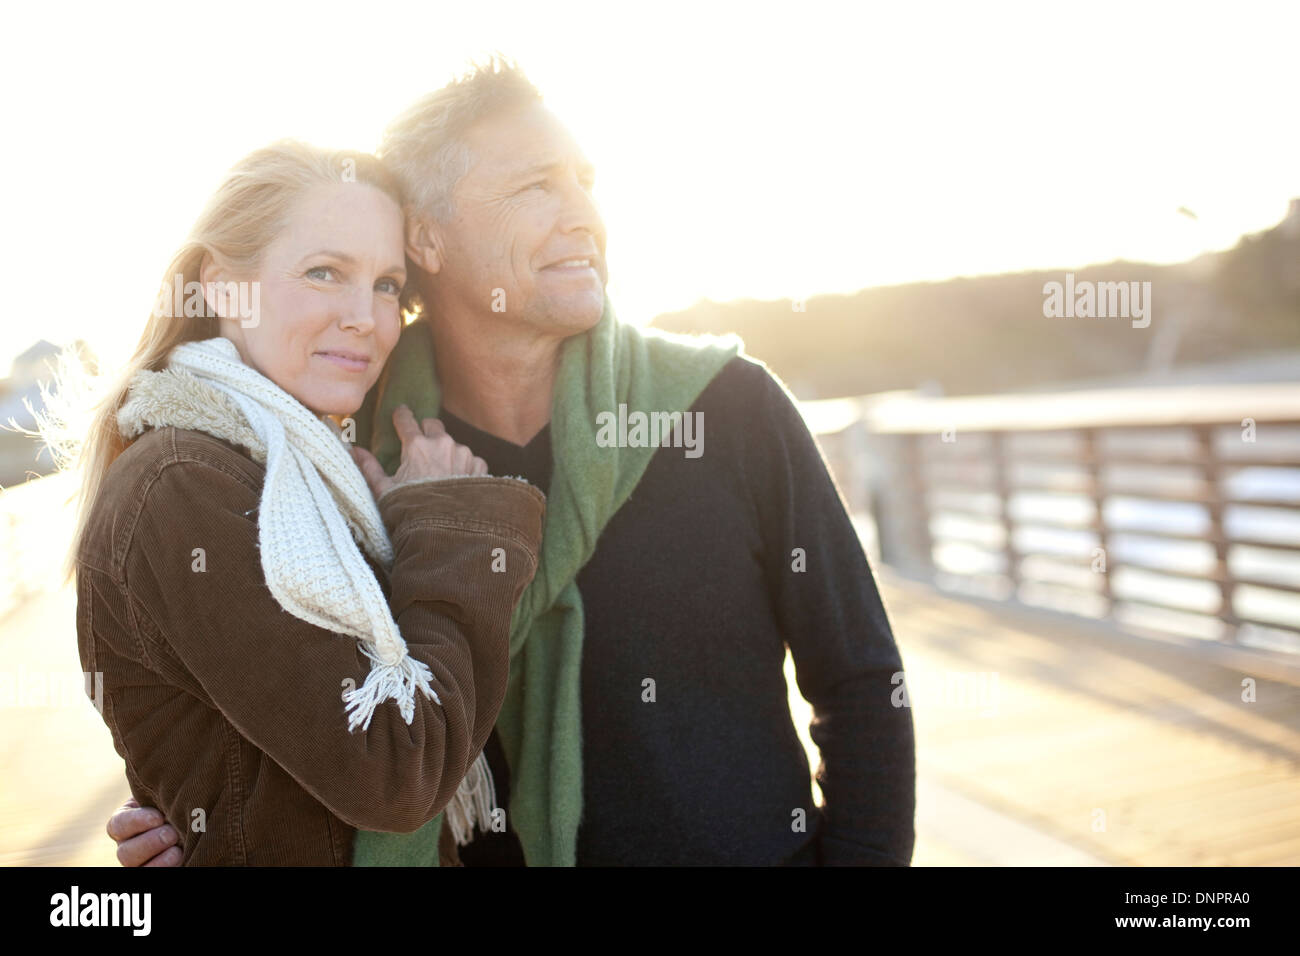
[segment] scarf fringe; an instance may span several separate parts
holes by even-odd
[[[472,841],[476,822],[482,832],[487,832],[490,826],[492,814],[496,807],[494,783],[485,753],[481,752],[462,782],[456,794],[444,810],[449,827],[457,844],[462,847]]]
[[[364,643],[360,648],[372,662],[372,666],[363,685],[343,695],[350,722],[348,728],[351,733],[359,726],[363,732],[368,730],[374,711],[379,704],[390,699],[396,701],[402,716],[408,725],[412,723],[414,715],[414,695],[417,688],[427,697],[441,705],[441,701],[431,685],[432,674],[427,665],[406,654],[395,664],[386,664]]]

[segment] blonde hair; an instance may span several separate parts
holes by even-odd
[[[209,254],[224,261],[235,274],[255,275],[264,251],[278,235],[305,194],[316,187],[343,182],[365,183],[380,189],[402,207],[405,201],[397,180],[376,157],[360,151],[327,149],[285,139],[253,152],[234,165],[202,211],[191,231],[164,271],[159,303],[170,301],[173,284],[200,283],[203,261]],[[38,417],[38,430],[61,469],[81,468],[77,523],[64,568],[66,578],[75,572],[77,555],[89,518],[110,466],[129,444],[118,431],[117,414],[127,396],[130,381],[140,370],[161,371],[175,345],[220,335],[217,316],[205,301],[200,315],[173,315],[154,306],[132,358],[116,378],[95,381],[79,360],[68,354],[61,356],[57,392],[46,392],[47,408]],[[90,403],[88,428],[77,427],[78,403]]]
[[[465,133],[480,121],[543,101],[541,95],[516,63],[497,54],[482,63],[472,64],[467,72],[415,102],[385,129],[377,154],[397,177],[413,210],[445,223],[455,214],[451,192],[473,163],[473,154],[462,140]]]

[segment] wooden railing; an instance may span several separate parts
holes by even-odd
[[[903,394],[861,398],[847,428],[841,401],[837,425],[818,436],[850,506],[875,516],[881,560],[954,589],[1112,620],[1128,628],[1281,655],[1300,666],[1300,385],[1254,385],[1146,389],[939,399]]]

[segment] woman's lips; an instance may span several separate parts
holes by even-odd
[[[365,371],[370,363],[370,358],[356,353],[328,351],[321,351],[314,354],[346,371],[355,372]]]

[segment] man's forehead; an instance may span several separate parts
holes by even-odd
[[[465,135],[466,142],[479,161],[478,165],[497,173],[523,172],[547,167],[573,164],[579,168],[591,169],[591,163],[577,142],[554,114],[542,107],[537,106],[509,114],[491,118],[476,125]]]

